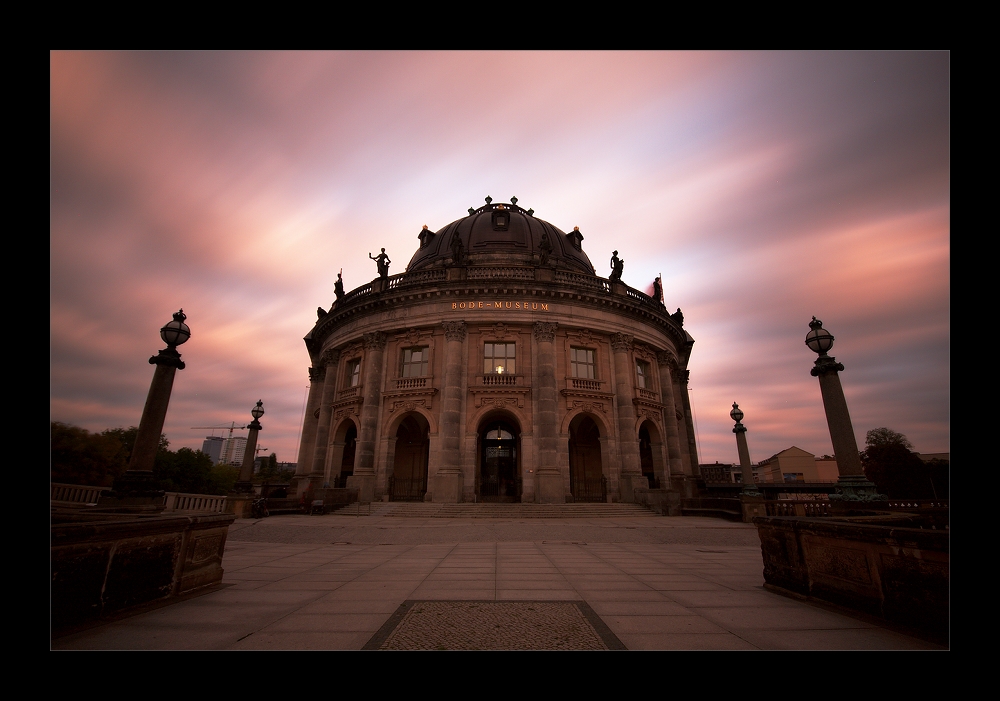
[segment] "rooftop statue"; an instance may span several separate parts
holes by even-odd
[[[612,270],[609,280],[616,281],[620,281],[622,275],[624,263],[623,259],[618,258],[618,251],[614,249],[610,262]]]
[[[540,265],[546,265],[553,250],[553,247],[549,238],[547,232],[543,232],[539,246],[540,252]]]
[[[389,258],[385,252],[385,248],[381,248],[381,252],[379,256],[373,257],[369,251],[369,258],[375,261],[377,265],[379,276],[382,278],[387,278],[389,265],[391,262]]]
[[[344,293],[344,287],[342,277],[342,270],[338,273],[336,282],[335,283],[335,294],[338,301],[343,297]]]
[[[657,302],[663,305],[663,299],[661,277],[659,274],[654,280],[653,284],[654,298]]]
[[[456,231],[453,235],[450,244],[453,264],[458,265],[464,263],[465,255],[464,247],[458,232]]]

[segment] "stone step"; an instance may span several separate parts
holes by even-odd
[[[379,515],[391,517],[442,518],[578,518],[657,517],[656,513],[641,505],[617,503],[610,504],[592,503],[570,504],[473,503],[451,504],[441,504],[413,502],[393,502],[388,504],[373,505],[373,514],[378,511]],[[349,507],[339,513],[350,513],[353,509]],[[365,506],[360,513],[365,514]]]

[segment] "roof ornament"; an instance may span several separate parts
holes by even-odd
[[[516,196],[512,196],[510,201],[512,205],[516,205],[518,199]]]
[[[475,210],[472,206],[468,210],[468,212],[470,216],[474,214]]]
[[[532,209],[528,209],[526,213],[529,216],[533,216],[534,212],[533,207]]]
[[[490,196],[486,196],[485,201],[488,206],[492,201],[492,197]]]

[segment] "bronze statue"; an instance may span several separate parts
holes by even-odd
[[[609,278],[612,281],[620,281],[623,270],[624,263],[623,259],[618,258],[618,251],[614,249],[610,262],[612,268],[612,272]]]
[[[552,245],[546,232],[543,231],[539,246],[540,252],[540,265],[545,266],[553,250]]]
[[[654,299],[662,305],[663,305],[663,297],[662,290],[661,277],[659,274],[654,280],[653,285]]]
[[[456,230],[450,242],[450,246],[452,253],[453,264],[458,265],[463,264],[465,255],[464,247],[458,232]]]
[[[342,278],[342,271],[338,273],[336,282],[335,283],[335,290],[336,300],[339,301],[343,297],[344,293],[344,288]]]
[[[675,313],[670,315],[670,318],[674,320],[679,326],[683,326],[684,317],[679,307]]]
[[[369,251],[369,258],[375,261],[377,265],[379,276],[382,278],[387,278],[389,265],[391,262],[389,258],[385,252],[385,248],[381,248],[381,252],[379,256],[373,257]]]
[[[317,310],[317,315],[318,319],[322,319],[323,317],[327,315],[327,313],[322,307],[318,307]]]

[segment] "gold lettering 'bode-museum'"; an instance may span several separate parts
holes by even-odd
[[[504,309],[534,311],[549,311],[549,303],[543,303],[512,301],[503,302],[499,301],[472,301],[470,302],[454,302],[450,305],[452,310],[480,309]]]

